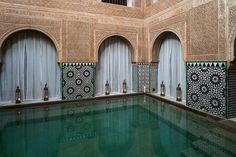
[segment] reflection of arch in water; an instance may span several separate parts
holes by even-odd
[[[160,156],[167,157],[167,153],[166,153],[163,145],[162,144],[160,132],[159,123],[156,123],[151,129],[151,138],[152,136],[151,140],[154,151],[156,156]]]
[[[29,156],[40,156],[49,157],[58,156],[58,141],[60,133],[60,123],[57,122],[59,121],[49,121],[41,123],[35,123],[27,122],[26,120],[27,126],[28,127],[25,127],[25,123],[22,123],[18,124],[13,122],[8,125],[3,129],[1,130],[0,135],[0,156],[3,157],[13,156],[17,157],[21,157],[25,156],[26,153],[28,157]]]
[[[105,156],[110,157],[112,156],[117,157],[124,156],[130,149],[133,144],[134,138],[132,133],[131,126],[129,125],[131,120],[130,117],[131,112],[130,114],[127,110],[122,110],[118,111],[105,113],[106,115],[105,117],[99,120],[99,122],[96,122],[96,127],[98,131],[98,145],[99,149]]]
[[[176,120],[176,115],[172,114],[174,115],[169,114],[171,115],[165,115],[165,120],[166,118],[168,119],[163,121],[162,118],[160,118],[158,119],[159,127],[159,131],[160,143],[162,146],[163,152],[165,152],[165,156],[169,157],[173,156],[174,153],[176,157],[180,157],[181,155],[181,151],[187,148],[191,145],[191,140],[188,135],[187,137],[187,132],[186,132],[174,124]],[[167,122],[170,121],[172,122]]]

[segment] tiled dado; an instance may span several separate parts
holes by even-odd
[[[149,64],[147,63],[138,63],[138,92],[144,92],[144,85],[146,88],[146,92],[149,92]]]
[[[149,63],[138,63],[137,66],[138,79],[137,84],[138,82],[137,89],[138,87],[138,92],[143,92],[144,90],[144,86],[146,86],[146,92],[156,92],[157,90],[157,65],[153,65]]]
[[[187,62],[187,105],[191,107],[196,109],[205,111],[214,115],[222,117],[226,117],[227,91],[227,63],[223,61],[221,62]]]
[[[86,98],[93,97],[94,95],[94,70],[95,72],[94,64],[92,63],[64,63],[60,66],[62,67],[62,93],[63,91],[62,95],[63,99],[71,100],[72,99]]]
[[[152,93],[156,93],[157,91],[157,79],[158,69],[158,65],[156,64],[150,64],[150,77],[149,75],[150,79],[149,81],[150,83],[150,92]]]

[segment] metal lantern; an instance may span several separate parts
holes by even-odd
[[[49,95],[48,92],[49,94],[47,84],[46,82],[44,89],[44,101],[47,101],[49,99]]]
[[[182,101],[182,91],[179,83],[178,86],[176,89],[176,100],[178,101]]]
[[[127,93],[127,84],[125,80],[124,79],[123,86],[123,93]]]
[[[19,86],[17,86],[17,88],[15,92],[15,102],[17,103],[21,103],[21,92]]]
[[[161,87],[161,91],[160,95],[163,96],[165,96],[165,90],[166,92],[165,86],[162,80]]]
[[[110,89],[109,84],[107,79],[105,86],[105,95],[109,95],[110,94],[110,90],[108,89]]]

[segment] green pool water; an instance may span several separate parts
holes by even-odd
[[[219,123],[202,117],[157,100],[147,96],[132,96],[127,97],[98,100],[84,101],[77,103],[64,103],[41,107],[5,110],[0,112],[1,123],[0,124],[0,157],[192,157],[211,156],[218,157],[236,156],[236,138],[235,131],[230,128],[223,126]]]

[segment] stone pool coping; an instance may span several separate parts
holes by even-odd
[[[129,97],[137,95],[144,95],[144,93],[128,93],[124,94],[122,93],[120,94],[116,94],[106,95],[98,96],[90,98],[87,98],[75,100],[54,100],[42,101],[44,100],[38,101],[28,101],[17,104],[15,103],[4,104],[1,106],[0,107],[0,111],[2,110],[11,109],[15,109],[28,107],[32,107],[49,106],[54,105],[58,103],[62,104],[69,103],[84,102],[92,100],[100,100],[110,98],[128,97]]]
[[[170,97],[163,97],[156,93],[125,93],[127,94],[119,93],[120,94],[115,93],[114,94],[108,95],[96,96],[91,98],[87,98],[76,100],[62,100],[36,101],[32,102],[34,101],[23,102],[19,104],[11,103],[13,104],[6,104],[2,106],[0,106],[0,111],[11,109],[15,109],[32,107],[42,107],[54,105],[57,103],[63,104],[67,103],[86,102],[92,100],[102,100],[108,98],[115,98],[126,97],[130,97],[138,95],[145,95],[159,100],[165,102],[169,105],[173,105],[185,110],[189,111],[205,118],[209,120],[212,120],[217,121],[220,123],[236,130],[236,122],[229,119],[218,117],[205,112],[194,109],[187,106],[186,107],[186,102],[184,101],[179,102],[174,99]]]
[[[187,106],[186,107],[186,102],[182,101],[180,102],[176,101],[173,99],[169,99],[169,97],[163,97],[155,93],[156,94],[149,93],[147,93],[145,94],[149,96],[157,99],[164,102],[167,102],[168,105],[173,105],[178,107],[184,110],[186,110],[196,114],[205,118],[211,121],[213,120],[214,121],[219,123],[236,131],[236,121],[233,121],[233,120],[220,117],[210,114],[206,112],[201,111],[196,109],[191,108]]]

